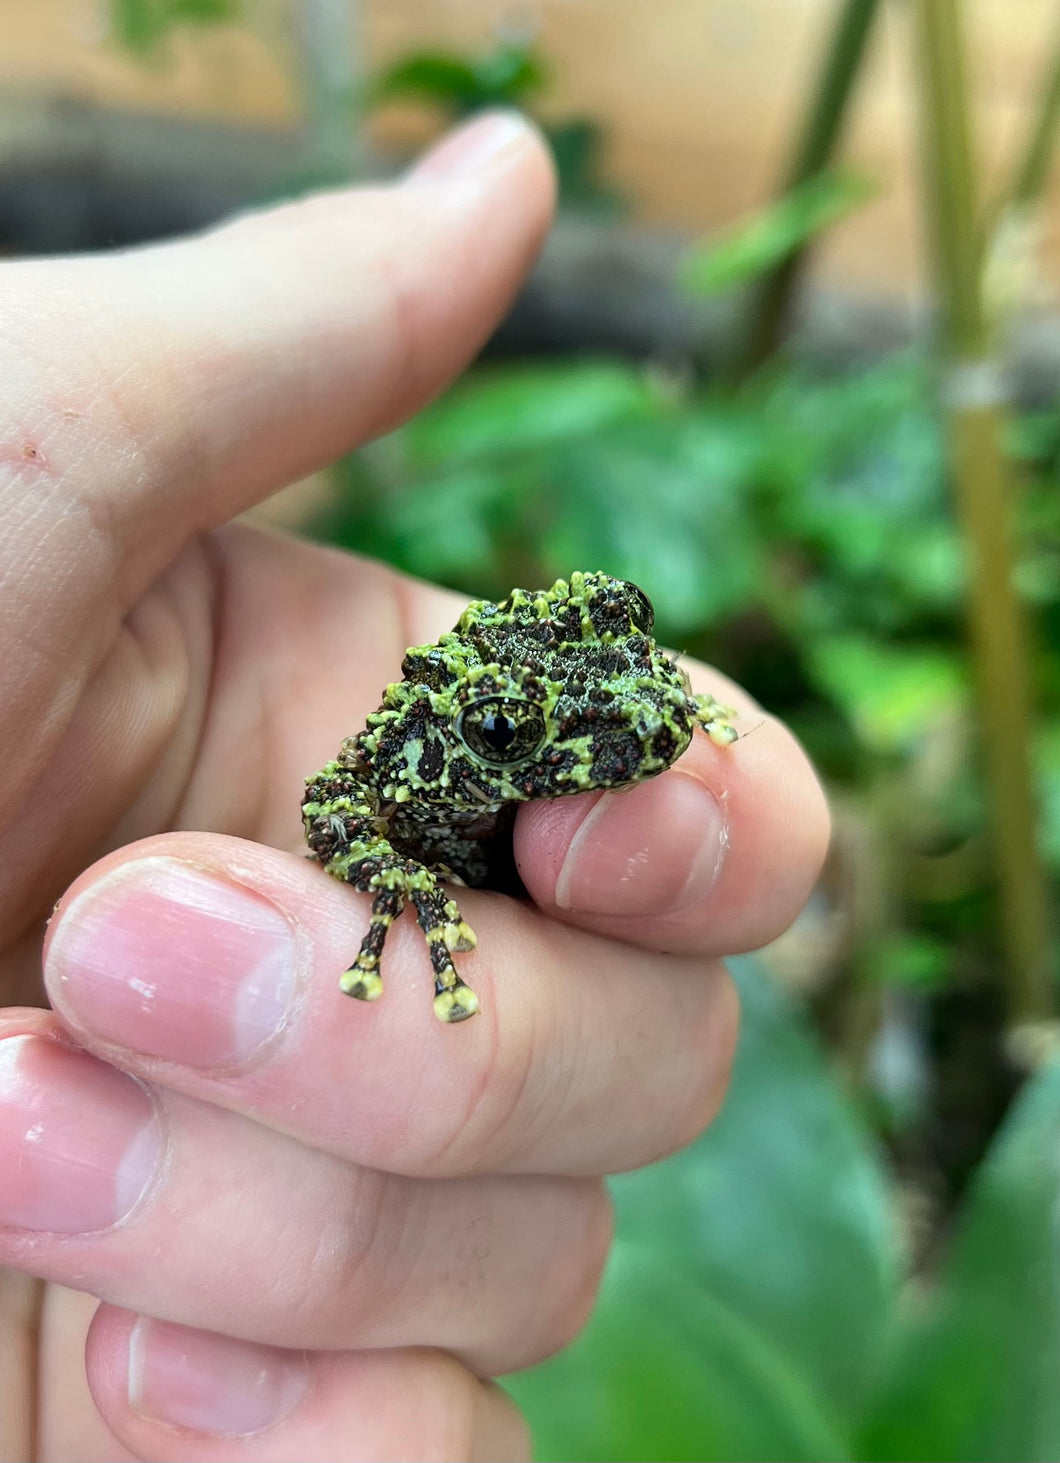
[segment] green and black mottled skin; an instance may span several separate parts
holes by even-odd
[[[434,1011],[443,1022],[463,1021],[478,1010],[478,999],[457,973],[450,955],[473,948],[476,939],[442,882],[518,890],[511,850],[511,827],[517,803],[601,789],[622,789],[665,771],[686,749],[697,724],[722,746],[737,738],[727,711],[708,696],[693,696],[684,673],[654,642],[652,604],[636,586],[601,573],[575,573],[546,591],[514,590],[501,604],[474,600],[437,644],[408,649],[402,665],[403,680],[388,687],[380,710],[369,716],[366,730],[342,743],[339,756],[308,780],[302,812],[309,847],[329,873],[374,896],[369,930],[341,985],[348,994],[370,1002],[383,992],[378,966],[388,927],[410,901],[427,941],[435,978]]]

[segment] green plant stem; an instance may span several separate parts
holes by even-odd
[[[1033,278],[1037,214],[1054,155],[1057,129],[1060,119],[1060,19],[1056,24],[1051,57],[1043,78],[1039,99],[1023,149],[1013,169],[1011,179],[988,209],[981,233],[985,279],[993,284],[987,303],[1002,315],[1022,306]]]
[[[359,7],[348,0],[302,0],[295,12],[298,23],[303,78],[302,89],[306,118],[308,161],[314,177],[326,182],[343,183],[360,172],[358,119],[356,105],[360,90],[359,63]]]
[[[830,163],[839,141],[879,0],[841,0],[840,8],[817,84],[793,155],[778,190],[781,195],[800,186],[821,172]],[[741,368],[744,373],[752,371],[776,351],[790,312],[791,302],[807,256],[806,246],[791,253],[761,282],[753,297]]]
[[[944,353],[944,396],[954,485],[970,569],[970,634],[978,687],[984,763],[988,783],[1005,960],[1004,972],[1010,1016],[1015,1020],[1046,1018],[1051,1006],[1047,967],[1047,927],[1044,882],[1037,854],[1030,763],[1031,728],[1025,631],[1013,581],[1010,468],[1001,448],[1005,411],[1002,370],[991,354],[991,334],[982,301],[978,219],[958,0],[918,0],[922,128],[928,215],[932,231]]]
[[[1034,120],[1022,158],[1016,170],[1007,206],[1023,211],[1029,210],[1037,204],[1044,188],[1053,154],[1057,126],[1060,121],[1060,19],[1056,24],[1053,42],[1053,49]]]

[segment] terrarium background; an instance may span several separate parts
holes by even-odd
[[[411,51],[437,47],[471,51],[493,44],[499,32],[532,35],[550,70],[551,84],[539,107],[544,116],[589,115],[604,131],[606,176],[629,202],[633,218],[691,232],[730,221],[770,195],[834,10],[833,0],[553,0],[360,0],[345,7],[358,48],[354,69],[364,75]],[[251,24],[176,31],[167,42],[165,61],[147,67],[107,42],[109,0],[5,0],[0,26],[0,86],[12,129],[24,126],[26,98],[71,97],[106,108],[286,132],[304,115],[295,0],[248,0],[243,9]],[[880,198],[832,233],[819,254],[827,279],[913,299],[922,293],[924,274],[917,202],[913,64],[908,41],[908,5],[887,5],[863,79],[843,157],[888,182]],[[1054,13],[1049,0],[964,0],[974,53],[973,96],[985,166],[991,173],[1018,143],[1034,101]],[[431,122],[417,109],[392,109],[370,127],[381,148],[400,148],[427,135]],[[1045,279],[1060,284],[1060,195],[1052,190],[1043,258]]]

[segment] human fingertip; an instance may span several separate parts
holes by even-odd
[[[241,1436],[261,1432],[286,1418],[303,1398],[309,1388],[309,1370],[303,1353],[269,1347],[141,1316],[129,1331],[127,1390],[129,1407],[141,1418],[214,1436]]]
[[[54,1004],[82,1030],[129,1049],[205,1069],[245,1062],[281,1028],[291,999],[299,957],[294,923],[272,902],[224,875],[225,869],[210,870],[174,857],[136,857],[107,870],[66,904],[52,929],[45,960],[45,976]]]
[[[589,809],[569,838],[556,881],[555,902],[560,909],[610,916],[667,914],[690,907],[707,896],[719,879],[729,841],[728,824],[721,802],[703,782],[682,773],[656,779],[629,792],[604,794]]]
[[[105,1303],[97,1308],[86,1337],[85,1363],[90,1392],[104,1424],[134,1457],[179,1463],[289,1463],[292,1458],[311,1458],[322,1463],[347,1463],[350,1458],[380,1459],[499,1460],[526,1463],[530,1455],[525,1425],[510,1398],[498,1386],[482,1382],[448,1354],[427,1349],[303,1353],[247,1342],[146,1317]]]
[[[478,115],[447,133],[421,156],[405,176],[404,183],[413,184],[454,181],[484,173],[513,160],[516,154],[529,148],[548,152],[541,133],[527,117],[513,109],[494,109]]]
[[[532,1457],[532,1444],[528,1425],[516,1405],[504,1390],[496,1384],[488,1383],[484,1385],[478,1425],[468,1463],[524,1463]]]
[[[6,1176],[0,1191],[0,1225],[13,1229],[69,1235],[110,1229],[129,1215],[151,1185],[164,1160],[165,1139],[152,1099],[139,1083],[84,1052],[42,1034],[20,1034],[0,1041],[0,1169]]]

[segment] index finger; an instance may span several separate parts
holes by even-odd
[[[558,924],[527,904],[473,890],[461,895],[479,933],[479,948],[459,958],[482,1001],[482,1015],[459,1026],[441,1025],[432,1012],[433,977],[424,943],[411,920],[397,920],[387,950],[385,997],[370,1006],[346,1000],[337,982],[368,923],[369,901],[300,858],[220,835],[171,834],[128,847],[87,871],[64,899],[50,931],[44,971],[52,1003],[83,1045],[131,1074],[234,1110],[355,1163],[406,1174],[449,1175],[494,1171],[596,1175],[649,1162],[691,1140],[720,1104],[735,1042],[736,999],[725,972],[693,958],[660,957]]]

